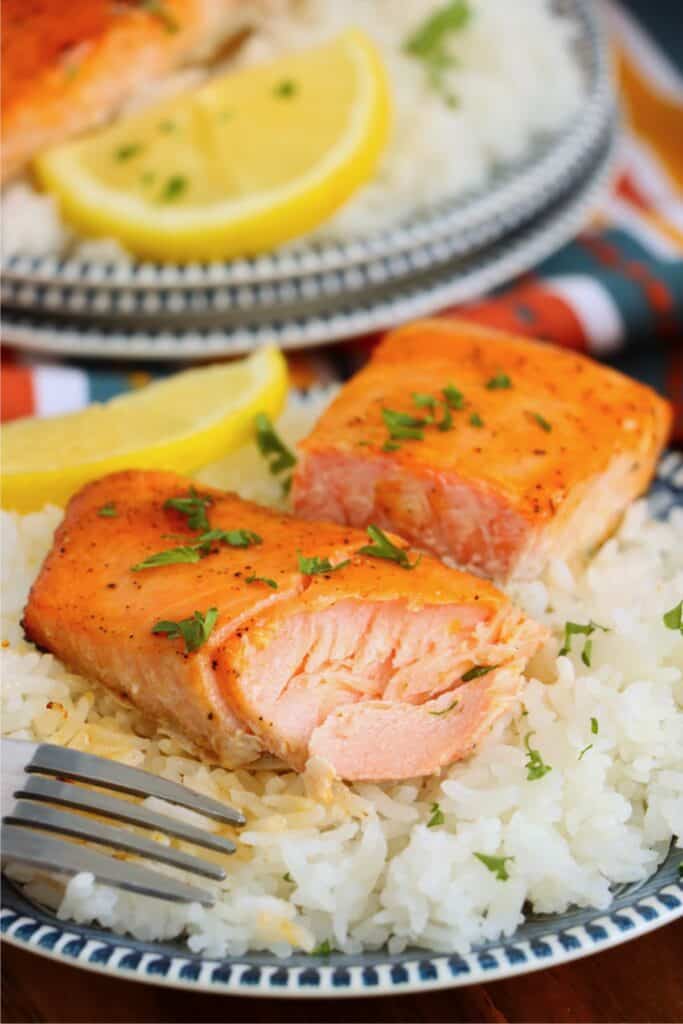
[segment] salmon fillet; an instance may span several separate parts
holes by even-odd
[[[579,354],[460,321],[415,322],[388,335],[366,367],[342,389],[303,444],[292,490],[296,515],[362,526],[372,522],[397,533],[421,549],[495,580],[537,577],[552,556],[567,559],[587,552],[609,534],[630,502],[647,488],[671,426],[671,407],[651,389]]]
[[[65,5],[63,0],[2,0],[2,108],[3,126],[2,181],[16,175],[37,152],[111,119],[125,103],[180,66],[207,58],[227,41],[248,26],[254,11],[271,0],[89,0]]]
[[[425,775],[469,754],[521,691],[525,664],[546,637],[546,629],[527,618],[494,585],[425,557],[412,569],[358,550],[371,542],[366,533],[336,525],[297,520],[212,489],[200,489],[212,530],[247,531],[248,547],[214,539],[196,562],[131,569],[156,553],[177,546],[187,548],[201,537],[186,514],[165,504],[189,493],[190,481],[169,472],[131,471],[110,475],[86,486],[70,503],[28,601],[23,620],[27,637],[62,660],[71,669],[95,680],[190,741],[208,757],[226,765],[243,763],[268,750],[299,770],[312,755],[326,759],[340,778],[389,779]],[[216,608],[216,624],[198,648],[190,651],[184,637],[152,632],[157,623],[177,623]],[[328,559],[330,565],[306,563],[300,567],[297,553],[306,559]],[[401,559],[415,559],[401,547]]]

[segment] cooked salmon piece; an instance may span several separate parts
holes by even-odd
[[[365,533],[333,524],[306,522],[246,502],[234,495],[204,488],[193,499],[189,481],[172,473],[130,470],[91,483],[72,499],[24,611],[25,635],[74,670],[101,683],[162,724],[185,737],[210,758],[228,766],[248,761],[266,750],[300,770],[312,754],[327,760],[342,779],[391,779],[424,775],[469,754],[523,689],[525,664],[546,637],[546,629],[529,619],[490,583],[413,554],[382,535],[380,546],[406,564],[359,551],[375,544]],[[202,501],[213,537],[198,551],[207,526],[167,502]],[[197,560],[144,568],[139,564],[172,548],[197,553]],[[210,626],[190,642],[172,627],[197,616]]]
[[[137,99],[176,68],[206,59],[249,26],[253,13],[271,0],[90,0],[66,4],[61,0],[2,0],[2,112],[3,124],[2,181],[18,173],[37,152],[110,120],[132,97]]]
[[[388,335],[365,368],[344,387],[303,444],[292,490],[296,515],[362,527],[372,522],[398,533],[410,543],[456,565],[499,581],[537,578],[551,557],[570,559],[587,552],[609,535],[630,502],[647,488],[671,426],[671,407],[651,389],[580,354],[459,321],[415,322]]]

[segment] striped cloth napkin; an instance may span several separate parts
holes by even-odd
[[[634,376],[647,381],[671,399],[675,408],[674,440],[683,444],[683,37],[680,2],[654,3],[650,0],[607,5],[626,121],[614,187],[592,227],[528,274],[482,300],[440,314],[465,316],[477,321],[585,351]],[[47,416],[74,410],[144,384],[158,369],[128,371],[120,365],[37,362],[5,350],[2,371],[2,419],[28,415]],[[376,337],[338,344],[291,360],[293,379],[299,386],[348,376],[364,361]]]

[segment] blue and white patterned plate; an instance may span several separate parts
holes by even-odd
[[[400,278],[416,263],[431,267],[457,256],[465,256],[521,227],[570,188],[584,173],[603,137],[613,112],[614,92],[606,33],[599,6],[592,0],[554,0],[555,7],[576,24],[575,50],[586,81],[586,97],[573,123],[536,140],[523,159],[500,166],[486,186],[468,195],[416,210],[390,228],[343,242],[302,240],[269,254],[235,261],[183,265],[140,262],[105,263],[72,258],[39,257],[17,254],[8,256],[1,264],[3,280],[13,287],[14,300],[48,312],[61,306],[62,290],[77,287],[98,295],[119,291],[151,293],[196,292],[207,289],[284,283],[362,267],[380,268],[387,280]]]
[[[529,915],[511,938],[483,943],[466,955],[435,953],[417,949],[394,955],[382,951],[352,956],[333,954],[327,957],[298,954],[284,960],[269,954],[251,954],[219,960],[191,954],[182,943],[146,943],[91,927],[62,922],[31,903],[3,877],[0,929],[5,940],[19,947],[69,964],[127,979],[217,993],[283,997],[360,996],[401,993],[459,986],[522,974],[592,954],[637,937],[683,916],[682,850],[673,847],[655,874],[645,882],[615,887],[613,903],[607,911],[577,909],[556,915]],[[650,496],[653,513],[664,517],[673,507],[683,508],[683,456],[671,452],[662,459]]]
[[[584,178],[532,221],[468,258],[457,257],[434,269],[413,268],[413,273],[401,282],[375,281],[361,266],[295,282],[281,282],[170,293],[170,311],[156,293],[127,291],[118,294],[68,288],[67,307],[51,318],[4,303],[3,340],[17,347],[81,357],[113,357],[179,360],[243,354],[269,342],[287,350],[318,345],[387,328],[475,298],[529,270],[576,235],[600,201],[611,178],[618,129],[613,123]],[[99,311],[102,325],[91,317],[78,318],[83,306]]]

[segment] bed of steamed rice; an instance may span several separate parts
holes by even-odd
[[[26,595],[62,513],[54,508],[21,517],[3,512],[2,724],[5,735],[48,740],[109,756],[184,783],[245,810],[248,820],[213,909],[165,904],[98,885],[87,874],[75,877],[65,890],[46,880],[33,881],[30,893],[59,906],[59,915],[152,940],[184,935],[193,950],[216,955],[263,948],[284,956],[297,947],[307,951],[324,941],[349,953],[386,944],[394,952],[408,945],[464,951],[478,941],[512,933],[521,921],[526,900],[538,912],[561,912],[572,904],[604,908],[610,903],[610,884],[643,880],[655,870],[674,835],[683,835],[683,636],[664,627],[661,616],[683,596],[683,510],[676,510],[666,524],[649,518],[644,502],[632,507],[618,535],[606,543],[585,571],[572,573],[565,564],[553,564],[543,580],[514,586],[514,595],[532,615],[554,627],[555,641],[534,660],[522,701],[471,759],[427,780],[383,785],[335,785],[323,794],[316,765],[300,776],[274,765],[257,770],[228,771],[199,763],[181,744],[86,680],[68,673],[51,655],[42,655],[23,641],[19,620]],[[267,473],[254,447],[249,445],[199,476],[269,504],[280,500],[280,487]],[[570,657],[556,657],[564,622],[592,619],[611,630],[595,633],[591,669],[580,661],[581,637]],[[321,393],[305,404],[293,399],[277,427],[291,444],[307,432],[326,398]],[[552,770],[540,779],[528,781],[524,740],[528,734]],[[499,881],[473,854],[508,856],[509,881]],[[434,802],[444,814],[444,824],[428,827]]]
[[[364,0],[272,0],[272,4],[254,11],[255,30],[236,60],[240,66],[269,60],[285,52],[313,46],[352,25],[365,30],[381,50],[390,78],[394,109],[393,134],[376,177],[316,234],[320,237],[344,239],[384,228],[419,207],[484,186],[497,164],[522,157],[538,133],[557,130],[577,114],[585,88],[573,50],[574,24],[555,12],[551,0],[516,0],[515,4],[491,0],[469,0],[472,15],[466,27],[450,39],[454,64],[444,73],[444,90],[458,98],[455,106],[448,105],[431,85],[423,62],[403,52],[403,43],[430,14],[443,5],[437,0],[376,0],[372,4]],[[70,248],[86,259],[126,259],[126,255],[112,239],[74,243],[51,197],[36,193],[27,180],[8,187],[2,201],[5,252],[21,251],[37,255],[62,253]],[[191,69],[170,77],[164,91],[196,84],[199,73]],[[151,99],[160,94],[155,86]]]

